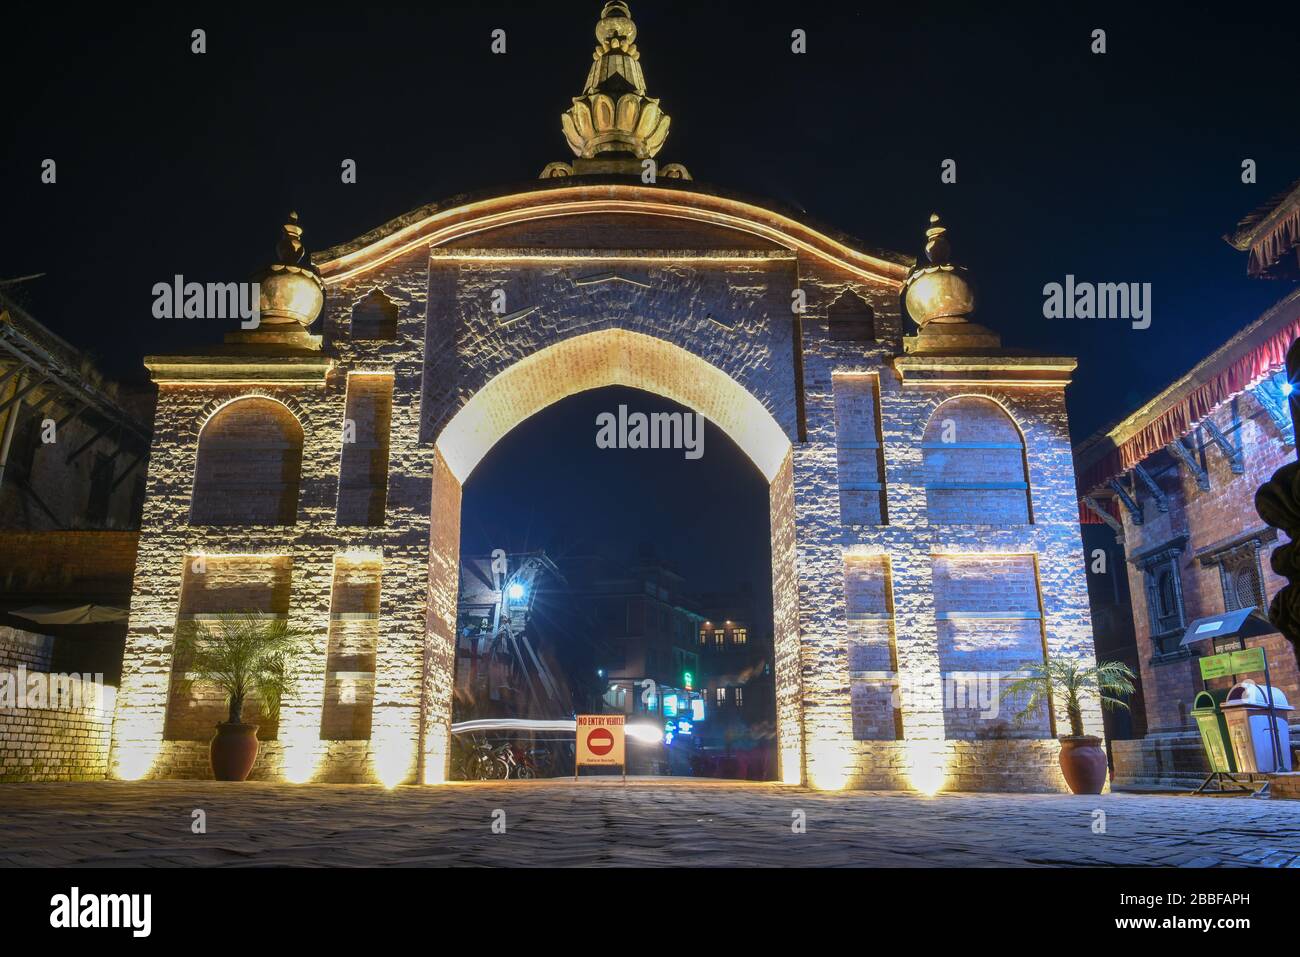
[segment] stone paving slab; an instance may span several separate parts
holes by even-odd
[[[0,867],[497,866],[870,866],[877,867],[1060,866],[1287,867],[1300,865],[1300,804],[1288,801],[1204,799],[1175,795],[1115,794],[1094,797],[1056,795],[944,794],[931,798],[899,792],[821,792],[772,784],[601,778],[575,783],[570,780],[468,784],[389,790],[364,786],[305,786],[196,782],[0,784]],[[191,833],[192,811],[206,811],[207,834]],[[492,833],[493,814],[504,810],[506,833]],[[806,816],[806,833],[792,832],[793,813]],[[1095,811],[1104,812],[1105,833],[1094,833]]]

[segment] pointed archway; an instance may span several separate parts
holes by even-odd
[[[733,378],[687,350],[664,340],[623,329],[606,329],[569,338],[527,356],[496,375],[477,391],[444,426],[436,441],[430,525],[429,605],[421,716],[420,780],[429,783],[446,780],[452,711],[462,486],[488,451],[515,426],[553,403],[582,392],[615,384],[657,394],[698,412],[728,433],[769,483],[774,613],[774,643],[779,774],[782,781],[797,783],[803,779],[802,734],[794,520],[792,443],[770,412]]]

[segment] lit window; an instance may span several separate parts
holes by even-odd
[[[715,646],[722,647],[725,645],[725,630],[721,629],[714,630],[714,638]]]
[[[733,633],[733,640],[736,645],[743,645],[747,643],[747,630],[743,628],[736,628]]]
[[[718,687],[716,690],[716,701],[719,706],[725,705],[727,698],[727,689],[724,687]]]
[[[736,687],[734,690],[734,699],[735,705],[738,709],[743,706],[743,687]]]

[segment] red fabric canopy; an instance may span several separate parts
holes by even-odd
[[[1292,344],[1300,335],[1300,319],[1298,317],[1167,408],[1153,420],[1078,476],[1078,485],[1081,495],[1106,484],[1110,479],[1126,472],[1152,454],[1189,433],[1223,403],[1247,390],[1285,366],[1286,355]],[[1086,524],[1100,524],[1101,520],[1081,504],[1080,521]]]
[[[1300,242],[1300,206],[1291,211],[1283,218],[1264,236],[1258,239],[1252,247],[1249,254],[1248,273],[1253,276],[1264,275],[1285,256],[1290,255]]]

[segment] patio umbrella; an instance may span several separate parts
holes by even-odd
[[[128,609],[105,605],[88,604],[84,605],[38,605],[8,612],[13,616],[23,618],[40,624],[61,625],[74,625],[123,621],[128,618]]]

